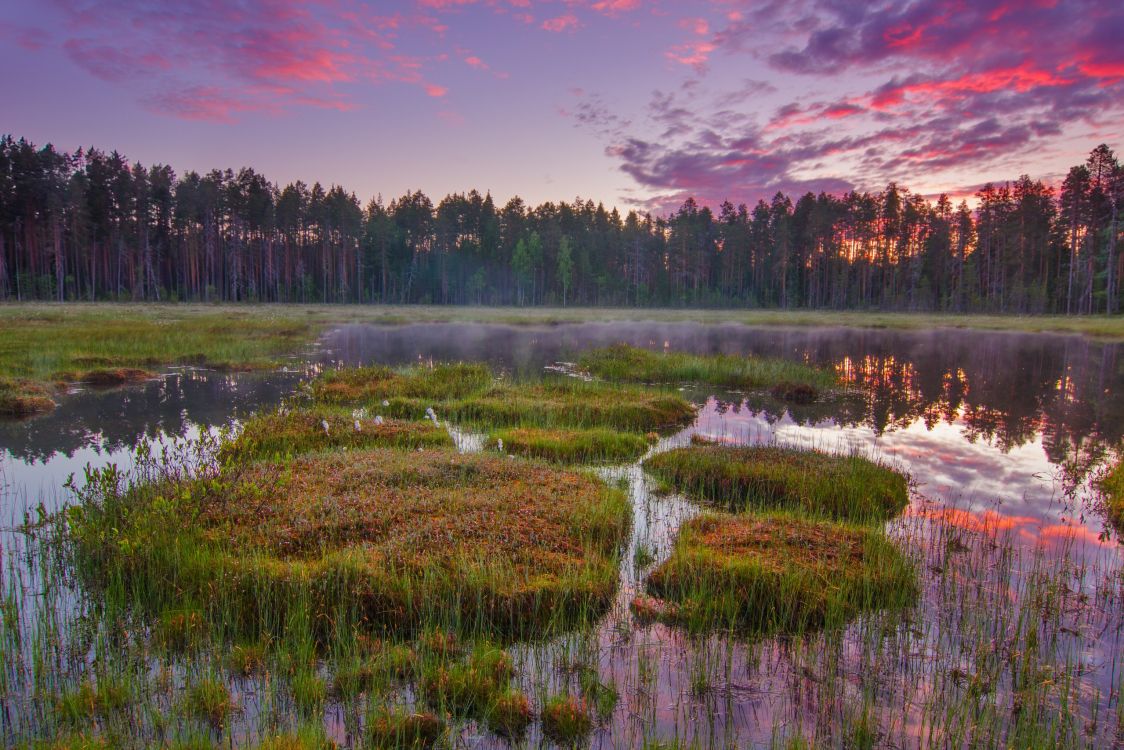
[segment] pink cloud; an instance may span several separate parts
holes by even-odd
[[[580,23],[574,14],[567,14],[548,19],[541,24],[542,29],[553,32],[562,32],[576,29]]]

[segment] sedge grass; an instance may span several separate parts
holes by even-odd
[[[660,453],[644,462],[645,469],[662,481],[693,498],[733,511],[781,509],[799,511],[816,516],[866,522],[880,522],[898,515],[908,504],[908,484],[906,478],[894,470],[857,455],[838,456],[816,451],[774,446],[755,446],[737,447],[702,444]]]

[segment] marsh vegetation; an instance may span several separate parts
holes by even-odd
[[[223,429],[145,444],[127,465],[92,467],[56,505],[19,504],[6,488],[0,592],[0,737],[18,747],[314,748],[487,747],[840,747],[935,746],[1104,747],[1121,738],[1120,672],[1115,665],[1124,619],[1124,585],[1115,537],[1073,514],[1083,504],[1075,459],[1058,482],[1067,498],[1061,521],[1028,521],[1036,496],[1008,474],[1023,501],[1021,516],[999,505],[944,494],[929,467],[955,465],[954,445],[975,461],[1028,461],[1018,450],[977,431],[937,453],[906,420],[935,412],[865,374],[894,368],[853,357],[841,366],[821,367],[808,355],[796,364],[832,384],[811,405],[786,402],[766,379],[727,392],[701,376],[582,381],[501,362],[443,364],[408,354],[384,364],[345,369],[311,367],[308,382]],[[1114,474],[1094,470],[1113,454],[1086,446],[1088,474],[1111,488]],[[889,413],[888,427],[865,445],[855,442]],[[75,396],[103,404],[112,392]],[[140,400],[150,383],[120,394]],[[954,398],[953,377],[944,377],[944,398]]]

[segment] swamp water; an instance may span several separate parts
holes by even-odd
[[[1122,645],[1124,593],[1119,542],[1105,521],[1092,480],[1121,445],[1124,432],[1124,359],[1119,345],[1066,336],[947,331],[924,333],[868,330],[752,328],[734,325],[593,323],[540,327],[445,324],[341,327],[281,372],[233,375],[180,368],[141,386],[68,395],[55,412],[29,421],[0,423],[0,515],[4,609],[0,690],[0,736],[6,744],[44,735],[52,705],[40,697],[78,680],[105,645],[70,642],[84,611],[80,592],[60,583],[43,597],[44,581],[55,575],[35,552],[32,536],[15,530],[39,506],[55,511],[70,497],[62,484],[88,464],[127,463],[135,446],[199,433],[277,403],[325,367],[475,359],[518,374],[561,366],[583,349],[619,343],[677,351],[778,356],[833,368],[852,389],[805,406],[785,405],[765,393],[723,393],[688,385],[683,393],[701,406],[696,424],[659,442],[655,451],[688,444],[693,434],[732,444],[768,442],[867,453],[909,473],[913,481],[911,505],[887,532],[916,563],[921,591],[917,606],[906,612],[865,614],[841,632],[752,641],[720,635],[692,636],[677,628],[637,621],[627,607],[649,571],[667,557],[680,523],[698,510],[682,498],[657,494],[638,465],[600,469],[609,479],[628,483],[635,518],[615,603],[597,625],[548,642],[515,646],[516,684],[535,702],[569,687],[576,694],[582,665],[608,694],[616,693],[588,740],[593,747],[636,747],[656,741],[701,747],[785,746],[799,736],[818,746],[1115,746],[1124,740]],[[291,726],[294,710],[283,689],[261,678],[230,681],[241,708],[216,742],[251,743],[264,732]],[[158,745],[191,720],[159,718],[173,712],[174,699],[154,688],[148,710],[133,713],[135,746]],[[363,707],[329,701],[322,715],[331,737],[353,746]],[[469,721],[453,741],[460,747],[506,746],[505,742]],[[148,664],[153,681],[181,682],[199,666],[181,663],[167,675]],[[477,450],[480,442],[458,432],[458,445]],[[523,743],[543,744],[536,723]]]

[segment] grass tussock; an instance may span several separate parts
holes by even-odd
[[[565,747],[572,747],[577,745],[589,735],[593,728],[593,717],[590,705],[584,698],[563,694],[547,698],[540,713],[544,735],[558,745]]]
[[[402,710],[390,710],[383,708],[376,708],[367,718],[365,735],[368,747],[378,750],[409,750],[433,747],[440,741],[445,732],[445,722],[435,714],[428,712],[406,712]]]
[[[785,514],[752,515],[706,514],[684,524],[670,558],[650,575],[647,590],[671,603],[670,607],[648,610],[654,616],[700,627],[733,626],[763,633],[801,633],[826,626],[839,626],[862,611],[910,605],[918,593],[912,566],[883,534],[876,529]]]
[[[655,352],[622,344],[585,352],[577,359],[580,367],[598,377],[613,381],[656,383],[702,383],[732,390],[766,388],[784,385],[790,390],[799,387],[804,394],[811,392],[813,399],[817,389],[829,388],[837,384],[834,374],[801,363],[775,358],[747,357],[732,355],[698,355],[675,352]]]
[[[238,437],[224,446],[223,457],[235,460],[244,460],[292,455],[334,449],[360,449],[379,446],[409,449],[451,447],[453,442],[447,431],[431,422],[390,420],[324,408],[292,410],[280,410],[256,416],[245,423]]]
[[[860,456],[838,456],[816,451],[770,446],[731,447],[704,443],[659,454],[645,461],[644,467],[657,478],[692,497],[732,511],[777,509],[799,511],[815,516],[865,522],[879,522],[897,516],[908,504],[908,482],[900,473]]]
[[[313,397],[322,404],[368,407],[373,412],[400,419],[416,420],[433,413],[440,419],[484,427],[518,426],[548,428],[609,428],[641,432],[672,428],[690,422],[696,411],[691,404],[676,394],[645,388],[584,381],[574,378],[559,377],[540,381],[514,383],[494,379],[484,365],[452,364],[415,367],[401,372],[379,367],[358,368],[327,373],[313,383]]]
[[[634,461],[647,451],[652,442],[651,437],[605,429],[553,429],[524,427],[494,431],[489,436],[488,445],[509,454],[561,463],[618,463]]]
[[[445,621],[504,632],[525,632],[593,615],[609,602],[616,586],[618,550],[631,521],[628,498],[591,475],[496,456],[467,456],[441,450],[407,452],[381,448],[309,455],[282,462],[260,462],[238,467],[235,475],[121,490],[118,479],[94,484],[68,517],[81,566],[94,580],[125,580],[159,609],[167,598],[220,602],[228,620],[251,623],[266,618],[281,623],[296,601],[310,609],[313,623],[334,623],[342,610],[368,627],[406,628]]]

